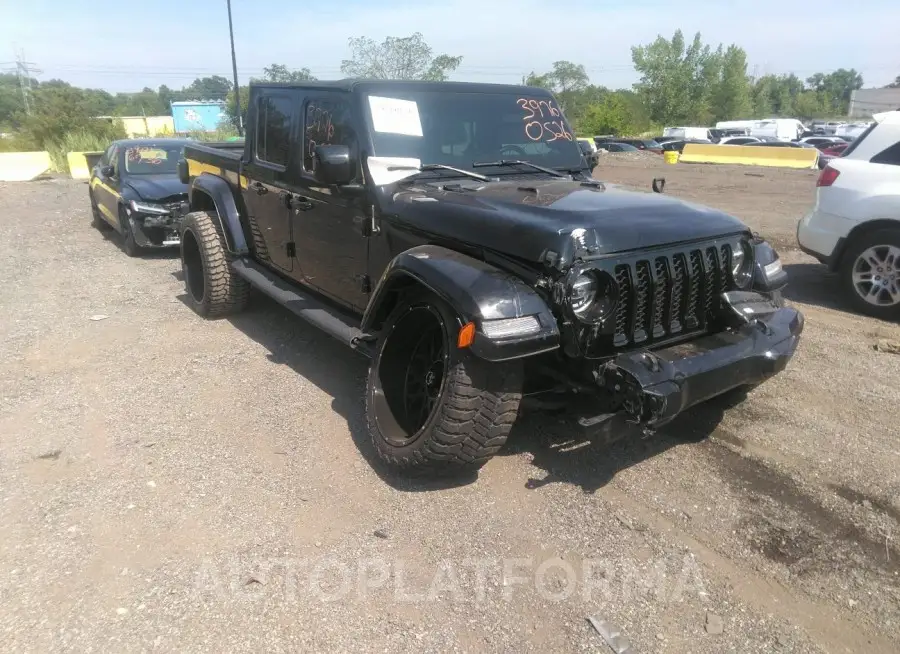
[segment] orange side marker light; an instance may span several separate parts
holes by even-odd
[[[460,329],[457,341],[457,345],[460,349],[469,347],[474,340],[475,332],[475,323],[469,322]]]

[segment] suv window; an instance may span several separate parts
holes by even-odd
[[[351,105],[346,98],[322,98],[310,100],[307,104],[305,112],[303,146],[303,168],[308,172],[312,172],[314,168],[314,157],[315,147],[319,145],[347,145],[351,151],[351,157],[357,157],[357,143],[356,134],[352,127]]]
[[[285,95],[267,95],[260,98],[257,118],[256,141],[256,158],[261,161],[284,167],[288,164],[293,104],[290,97]]]
[[[877,154],[871,159],[871,163],[895,165],[900,166],[900,142],[898,142]]]

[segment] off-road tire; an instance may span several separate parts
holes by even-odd
[[[850,242],[842,257],[840,269],[840,280],[848,301],[854,309],[860,313],[887,321],[900,320],[900,303],[892,306],[877,306],[866,301],[858,294],[853,281],[853,268],[858,257],[869,248],[876,246],[893,246],[900,249],[900,229],[882,229],[863,234]],[[893,272],[897,272],[895,265]]]
[[[213,212],[200,211],[187,214],[181,224],[181,243],[180,248],[187,303],[201,316],[211,319],[218,318],[237,313],[244,309],[249,298],[250,284],[233,272],[230,264],[235,257],[228,252],[218,219]]]
[[[370,366],[366,394],[366,415],[369,434],[377,456],[394,471],[408,474],[431,473],[458,474],[478,470],[504,445],[517,417],[522,394],[523,370],[521,362],[493,363],[477,358],[467,349],[457,348],[458,323],[455,313],[446,303],[429,293],[416,293],[401,301],[386,320]],[[417,307],[430,307],[442,318],[445,342],[443,382],[433,410],[408,444],[398,445],[388,440],[379,425],[375,402],[375,391],[381,388],[379,372],[395,326],[410,310]]]

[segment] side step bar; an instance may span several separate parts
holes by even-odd
[[[368,356],[372,356],[372,337],[362,331],[357,327],[353,318],[345,315],[294,285],[287,282],[265,268],[246,258],[239,258],[231,263],[233,271],[246,280],[255,288],[269,296],[295,314],[347,345]]]

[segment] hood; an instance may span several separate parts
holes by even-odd
[[[188,191],[188,186],[180,181],[176,175],[142,175],[128,177],[125,183],[138,194],[142,200],[157,202],[175,201],[185,198]]]
[[[513,181],[454,185],[452,190],[433,184],[417,184],[393,195],[396,215],[413,228],[455,241],[462,241],[534,262],[546,261],[562,268],[577,259],[720,237],[749,231],[741,221],[725,213],[661,194],[631,191],[612,185],[584,183],[566,180],[517,180]]]

